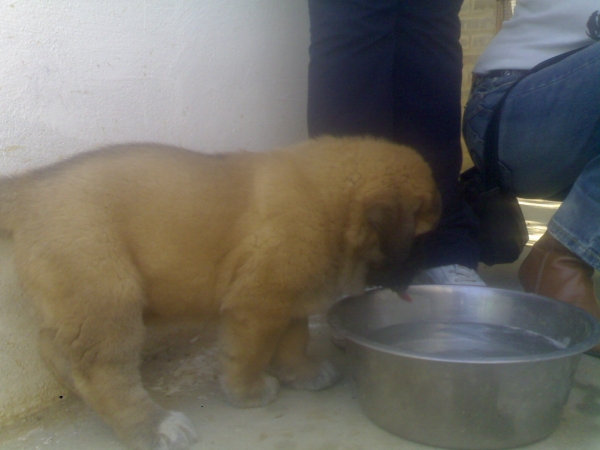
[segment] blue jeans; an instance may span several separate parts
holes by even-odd
[[[441,223],[426,245],[426,264],[430,267],[455,264],[476,268],[479,260],[479,250],[475,241],[478,230],[476,220],[468,206],[460,200],[458,178],[462,161],[460,138],[461,109],[460,100],[462,69],[462,50],[459,42],[461,25],[458,16],[463,0],[309,0],[311,28],[310,62],[308,81],[308,129],[310,135],[373,135],[411,146],[420,152],[430,165],[441,192],[444,208]]]
[[[596,269],[600,271],[600,41],[549,67],[527,76],[516,85],[506,99],[500,120],[498,145],[502,179],[505,186],[510,187],[519,197],[551,199],[563,197],[564,201],[548,224],[548,231],[563,244]],[[523,75],[512,75],[484,78],[479,84],[475,83],[465,110],[463,125],[464,137],[476,165],[482,167],[484,136],[494,107],[512,83]]]

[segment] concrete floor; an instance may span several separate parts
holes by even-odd
[[[404,440],[378,428],[363,415],[347,377],[331,389],[311,393],[283,389],[275,402],[264,408],[242,410],[229,406],[218,388],[214,341],[211,330],[190,332],[183,330],[170,348],[165,347],[146,358],[142,369],[146,386],[158,402],[168,408],[184,412],[192,421],[201,439],[194,450],[224,449],[231,450],[259,449],[272,450],[361,450],[365,449],[424,450],[433,448]],[[84,449],[88,450],[125,449],[117,440],[109,428],[100,421],[97,416],[76,398],[68,397],[60,403],[9,429],[0,431],[0,450],[63,449]],[[583,355],[579,366],[574,386],[558,430],[545,440],[523,448],[531,450],[581,450],[600,449],[600,359]],[[345,369],[345,353],[331,344],[328,327],[318,317],[313,324],[313,353],[329,355],[334,362]],[[516,277],[518,260],[515,264],[480,268],[481,277],[491,286],[520,290]],[[533,238],[542,233],[556,205],[536,201],[523,204]]]

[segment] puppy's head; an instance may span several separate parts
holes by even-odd
[[[367,285],[401,289],[407,285],[422,265],[419,261],[421,247],[427,233],[437,226],[441,212],[441,198],[429,166],[420,154],[410,147],[371,137],[347,137],[343,138],[325,138],[316,142],[318,148],[322,151],[327,150],[332,163],[319,165],[331,172],[334,167],[338,176],[331,179],[339,181],[349,205],[348,224],[346,228],[346,243],[352,251],[352,257],[368,264]]]

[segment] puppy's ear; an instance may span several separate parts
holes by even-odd
[[[415,274],[410,266],[410,273],[406,270],[409,266],[407,262],[413,259],[410,255],[414,253],[413,245],[415,234],[415,216],[414,211],[409,212],[406,208],[399,204],[394,207],[376,203],[369,206],[366,210],[367,223],[376,233],[380,252],[383,254],[383,260],[370,263],[366,281],[368,286],[380,286],[385,288],[400,289],[409,283],[408,279],[412,279]]]
[[[439,222],[442,210],[442,206],[441,197],[437,189],[430,193],[420,196],[419,205],[415,213],[415,236],[417,236],[428,232],[434,229]]]
[[[424,266],[423,244],[427,237],[427,233],[437,226],[441,212],[441,202],[439,194],[436,190],[430,195],[424,195],[409,201],[399,202],[394,207],[380,203],[373,203],[366,210],[367,221],[377,234],[381,252],[384,256],[384,260],[380,262],[371,264],[367,279],[368,285],[387,287],[401,292],[409,285],[413,278]]]
[[[384,255],[387,260],[403,260],[408,256],[413,239],[415,235],[415,216],[414,212],[408,211],[403,205],[399,204],[392,206],[379,203],[375,203],[366,207],[366,215],[367,221],[370,226],[377,234],[380,250]]]
[[[425,193],[410,199],[400,199],[394,204],[381,201],[375,201],[367,205],[365,209],[367,222],[378,235],[381,251],[388,257],[403,259],[408,254],[413,239],[434,229],[438,224],[442,208],[440,194],[435,190],[430,193]]]

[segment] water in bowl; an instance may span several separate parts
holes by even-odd
[[[461,323],[409,323],[392,325],[375,331],[368,336],[372,340],[382,344],[390,345],[400,350],[433,356],[455,358],[479,358],[527,356],[547,353],[566,348],[564,345],[546,336],[530,331],[512,327],[488,324],[459,322]]]

